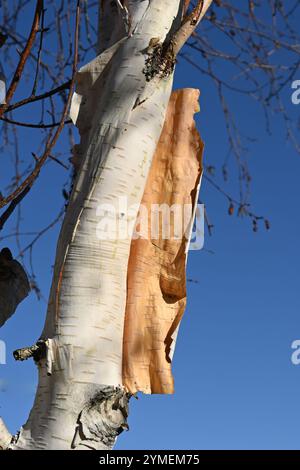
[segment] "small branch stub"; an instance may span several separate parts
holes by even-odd
[[[212,2],[212,0],[198,0],[198,1],[192,12],[184,17],[180,27],[170,39],[168,39],[163,43],[160,42],[160,38],[152,38],[149,43],[146,53],[147,55],[145,67],[143,71],[148,82],[156,77],[161,78],[168,78],[174,70],[176,62],[176,58],[181,49],[192,35],[198,25]]]
[[[15,350],[13,353],[13,355],[16,361],[22,361],[30,359],[31,357],[33,358],[35,362],[39,362],[41,359],[46,357],[46,342],[42,340],[40,341],[39,341],[34,345],[33,346]]]

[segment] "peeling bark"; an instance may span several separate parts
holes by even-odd
[[[112,2],[102,0],[104,19],[111,11],[110,27],[104,28],[100,55],[80,70],[77,77],[77,90],[72,103],[71,115],[79,130],[81,140],[74,150],[74,161],[77,174],[59,238],[45,326],[37,345],[43,344],[43,354],[36,355],[36,347],[19,350],[17,354],[23,358],[32,355],[38,363],[39,382],[34,404],[27,422],[20,430],[9,448],[18,450],[61,449],[111,449],[119,433],[127,427],[128,404],[130,396],[124,386],[122,373],[124,324],[126,305],[127,272],[133,231],[152,161],[163,127],[173,83],[173,55],[168,53],[170,40],[182,24],[184,0],[114,0],[119,4],[124,30],[115,10],[108,10]],[[125,239],[99,238],[99,227],[104,221],[116,215],[132,228]],[[150,78],[144,71],[155,42],[162,45],[163,53]],[[124,212],[119,202],[121,197],[126,197],[128,206],[135,209]],[[115,18],[118,18],[116,28],[110,29]],[[101,208],[102,204],[110,205],[104,212]]]
[[[184,213],[184,206],[195,208],[198,198],[198,193],[202,171],[202,159],[203,145],[194,121],[194,113],[199,111],[199,91],[194,89],[186,89],[173,92],[169,104],[164,127],[153,160],[141,204],[147,209],[148,219],[148,233],[144,233],[142,237],[132,241],[128,268],[127,299],[124,332],[123,357],[123,384],[133,394],[139,391],[146,393],[174,393],[174,387],[171,366],[175,340],[175,336],[186,306],[186,265],[190,226],[194,220],[193,211]],[[169,209],[179,204],[183,231],[175,237],[175,221],[170,218],[171,225],[170,231],[173,238],[164,240],[162,224],[155,238],[150,233],[152,220],[151,207],[154,203],[161,207],[164,203]]]

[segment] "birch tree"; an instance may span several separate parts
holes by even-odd
[[[237,164],[239,196],[235,198],[214,181],[212,167],[206,162],[204,179],[225,197],[229,206],[228,213],[249,216],[255,232],[261,220],[269,229],[269,221],[252,211],[248,198],[251,178],[243,151],[243,141],[227,100],[227,91],[250,96],[263,106],[268,130],[271,111],[279,111],[286,127],[287,138],[300,150],[292,122],[281,99],[281,91],[294,78],[299,66],[299,37],[295,20],[299,2],[249,1],[244,2],[171,0],[101,0],[76,2],[36,1],[29,2],[15,1],[16,11],[10,12],[12,3],[4,0],[0,40],[0,50],[4,52],[0,67],[0,118],[4,126],[2,150],[10,145],[16,148],[15,171],[8,194],[0,194],[0,231],[12,215],[20,218],[19,210],[47,161],[66,166],[53,151],[64,127],[68,125],[73,167],[72,192],[67,196],[66,208],[20,252],[32,252],[34,244],[45,231],[64,218],[58,242],[52,283],[44,329],[35,344],[15,351],[16,360],[34,359],[38,369],[39,383],[34,404],[27,421],[16,436],[12,436],[0,418],[0,448],[5,449],[112,449],[117,437],[127,426],[130,399],[138,390],[147,393],[173,393],[172,358],[186,299],[185,270],[189,237],[172,242],[132,239],[141,207],[157,203],[197,203],[201,178],[203,143],[195,128],[194,113],[198,111],[199,90],[188,89],[172,92],[176,60],[187,61],[214,83],[224,112],[230,154]],[[7,321],[31,289],[40,294],[32,269],[28,281],[25,271],[9,250],[0,248],[0,325]],[[16,127],[47,131],[41,156],[33,153],[33,164],[26,168],[25,175],[20,171],[17,147]],[[16,120],[14,113],[24,106],[41,102],[41,114],[44,119],[46,99],[51,121],[42,119],[42,123],[23,122]],[[43,40],[49,28],[56,32],[58,45],[54,65],[43,58]],[[78,54],[81,59],[93,49],[91,16],[96,8],[99,14],[98,35],[95,57],[78,70]],[[15,101],[14,96],[29,63],[34,64],[34,71],[31,75],[32,90],[27,98]],[[25,35],[18,32],[18,19],[27,3],[34,5],[31,26]],[[115,218],[130,227],[128,237],[116,240],[113,222]],[[111,237],[103,240],[100,235],[104,220],[109,222]],[[49,25],[45,24],[45,6],[54,8],[54,19]],[[11,62],[9,41],[18,47],[17,65]],[[228,71],[245,78],[238,86],[229,73],[224,74],[224,62]],[[228,178],[228,153],[221,168],[225,183]],[[131,212],[119,208],[119,200],[125,197]],[[67,35],[62,33],[62,21],[70,37],[65,56],[64,45]],[[185,45],[198,54],[197,61],[181,48]],[[80,140],[74,146],[72,128],[79,129]],[[50,87],[38,94],[39,80]],[[6,79],[8,64],[14,69],[8,84]],[[263,8],[269,13],[266,22],[260,17]],[[84,28],[87,40],[80,42],[80,33]],[[66,76],[65,70],[72,70],[71,77]],[[207,219],[208,230],[213,226]],[[203,26],[196,30],[203,18]]]
[[[22,360],[33,357],[38,366],[39,382],[34,404],[27,422],[16,436],[10,436],[2,420],[0,424],[0,444],[3,449],[111,449],[119,433],[127,427],[128,405],[132,392],[123,385],[122,367],[124,316],[126,305],[126,287],[131,241],[130,236],[122,240],[99,240],[97,236],[97,209],[107,202],[120,219],[123,215],[129,224],[136,220],[151,165],[164,125],[171,93],[176,57],[209,8],[211,0],[199,1],[196,6],[187,12],[189,2],[178,0],[118,0],[99,2],[99,55],[76,73],[76,58],[69,97],[66,103],[63,121],[72,96],[71,117],[79,129],[81,140],[74,150],[77,174],[58,242],[53,279],[44,329],[37,343],[31,347],[18,350],[14,354],[17,359]],[[39,171],[42,158],[47,158],[57,138],[57,131],[47,143],[45,153],[36,163],[35,173]],[[120,196],[126,196],[128,205],[136,209],[129,214],[121,214],[118,204]],[[75,57],[78,49],[78,29],[80,6],[78,1],[75,46]],[[13,83],[7,92],[6,105],[8,105],[16,85]],[[13,196],[18,197],[24,189],[24,184]],[[42,5],[37,1],[37,16]],[[2,206],[10,201],[2,200]],[[73,95],[74,84],[77,92]]]

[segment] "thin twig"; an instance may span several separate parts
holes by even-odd
[[[1,216],[0,219],[0,231],[2,230],[5,224],[14,211],[17,206],[22,201],[29,191],[30,191],[31,187],[29,184],[24,190],[24,191],[19,194],[10,204],[8,207]]]
[[[1,117],[0,119],[4,122],[22,127],[32,128],[39,129],[44,129],[58,127],[62,121],[58,122],[54,122],[50,124],[43,124],[26,123],[18,121],[13,120],[5,117]],[[64,122],[64,125],[71,124],[72,124],[72,120],[69,119]]]
[[[38,240],[46,233],[50,230],[59,222],[63,215],[65,211],[65,208],[63,207],[53,221],[44,228],[38,232],[36,236],[33,238],[31,242],[22,249],[21,250],[17,257],[23,256],[26,251],[31,250]]]
[[[66,89],[70,88],[71,83],[71,79],[63,84],[49,91],[39,95],[35,96],[31,96],[20,101],[7,107],[7,109],[5,109],[5,113],[13,110],[23,106],[27,104],[30,104],[38,101],[43,100],[56,94]]]
[[[46,148],[43,155],[38,161],[35,166],[35,167],[31,173],[16,190],[5,198],[0,200],[0,208],[3,207],[15,199],[18,195],[24,191],[27,186],[32,185],[38,176],[40,171],[42,167],[46,161],[58,139],[64,126],[66,118],[68,112],[72,97],[75,83],[78,60],[78,53],[79,31],[80,9],[80,0],[78,0],[77,4],[76,13],[76,25],[75,29],[74,52],[74,58],[72,72],[72,78],[68,98],[64,108],[59,126],[55,133],[53,138],[49,137],[47,141]]]
[[[32,93],[31,93],[33,97],[36,93],[36,92],[38,81],[39,72],[41,60],[41,56],[43,44],[43,39],[45,30],[44,29],[45,9],[42,10],[41,18],[40,37],[40,41],[38,53],[37,58],[36,71],[33,86]]]
[[[22,53],[17,67],[11,83],[7,92],[6,97],[6,103],[0,107],[0,117],[3,115],[6,108],[9,104],[15,92],[18,85],[27,60],[29,56],[35,40],[37,32],[38,32],[39,28],[40,17],[43,10],[43,0],[37,0],[37,3],[31,31],[27,41],[27,43]]]

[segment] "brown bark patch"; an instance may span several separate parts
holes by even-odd
[[[186,306],[186,250],[188,242],[187,237],[164,239],[161,225],[156,239],[150,237],[132,240],[128,269],[127,301],[125,317],[123,355],[123,384],[130,393],[141,391],[145,393],[173,393],[174,389],[170,353],[173,335],[181,320]],[[151,225],[151,204],[181,205],[190,204],[194,206],[202,170],[202,160],[203,144],[195,125],[194,115],[199,109],[199,91],[194,89],[184,89],[173,92],[169,104],[164,126],[151,167],[141,205],[147,208],[149,229]]]

